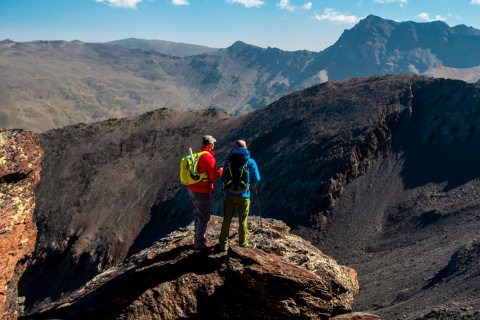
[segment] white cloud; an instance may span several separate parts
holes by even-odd
[[[295,6],[290,3],[290,0],[281,0],[278,4],[277,2],[277,7],[281,8],[280,9],[289,11],[293,12],[295,10]]]
[[[188,5],[190,4],[188,0],[173,0],[171,1],[173,5]]]
[[[142,2],[144,0],[94,0],[97,2],[102,3],[106,3],[106,4],[114,7],[118,7],[131,8],[136,9],[137,4]]]
[[[436,15],[435,18],[435,20],[440,21],[445,21],[448,19],[445,17],[440,15]]]
[[[398,3],[401,6],[399,7],[404,7],[408,2],[408,0],[374,0],[375,3],[384,4]],[[480,0],[476,0],[476,1],[480,1]]]
[[[299,8],[305,10],[310,10],[312,6],[312,4],[313,3],[309,2],[301,6],[298,6],[291,4],[290,0],[280,0],[280,2],[275,5],[280,8],[282,10],[286,10],[292,12]]]
[[[427,22],[438,21],[445,21],[447,18],[440,15],[436,15],[435,18],[431,18],[429,14],[424,12],[423,12],[418,15],[415,17]]]
[[[474,4],[479,4],[480,6],[480,0],[471,0],[471,2],[469,3]]]
[[[323,14],[322,15],[315,13],[314,18],[315,19],[321,21],[325,20],[341,24],[353,25],[359,22],[360,18],[354,15],[349,15],[348,13],[342,14],[330,8],[326,8]]]
[[[312,7],[312,2],[309,2],[307,3],[300,7],[303,9],[308,10],[310,10]]]
[[[265,4],[265,2],[261,0],[226,0],[227,3],[237,3],[243,5],[247,8],[254,7],[258,7]]]

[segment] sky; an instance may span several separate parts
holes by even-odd
[[[371,14],[390,20],[424,22],[440,20],[452,27],[462,23],[480,30],[480,0],[0,0],[0,40],[8,39],[18,42],[24,42],[40,40],[79,40],[85,42],[104,42],[129,38],[161,40],[200,45],[216,48],[226,48],[238,41],[265,48],[274,47],[287,51],[306,50],[319,52],[334,44],[346,29],[350,29],[362,19]]]

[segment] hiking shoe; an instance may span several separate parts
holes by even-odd
[[[209,243],[206,243],[204,247],[200,248],[198,248],[194,249],[195,254],[196,253],[203,252],[207,251],[212,250],[214,249],[214,245],[213,245]]]

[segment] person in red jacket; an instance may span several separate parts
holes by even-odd
[[[216,140],[210,135],[204,135],[202,142],[201,151],[207,151],[208,153],[203,154],[198,161],[197,169],[198,173],[207,173],[209,177],[209,181],[201,181],[187,186],[189,197],[193,205],[195,217],[194,222],[195,227],[194,246],[194,251],[197,252],[214,249],[213,245],[207,242],[205,234],[211,214],[211,208],[210,193],[214,193],[214,181],[222,176],[223,168],[221,167],[217,169],[215,155],[213,150]]]

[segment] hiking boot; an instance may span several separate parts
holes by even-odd
[[[214,245],[213,245],[209,243],[206,243],[204,247],[200,248],[198,248],[194,249],[195,254],[196,253],[203,252],[207,251],[212,250],[214,249]]]

